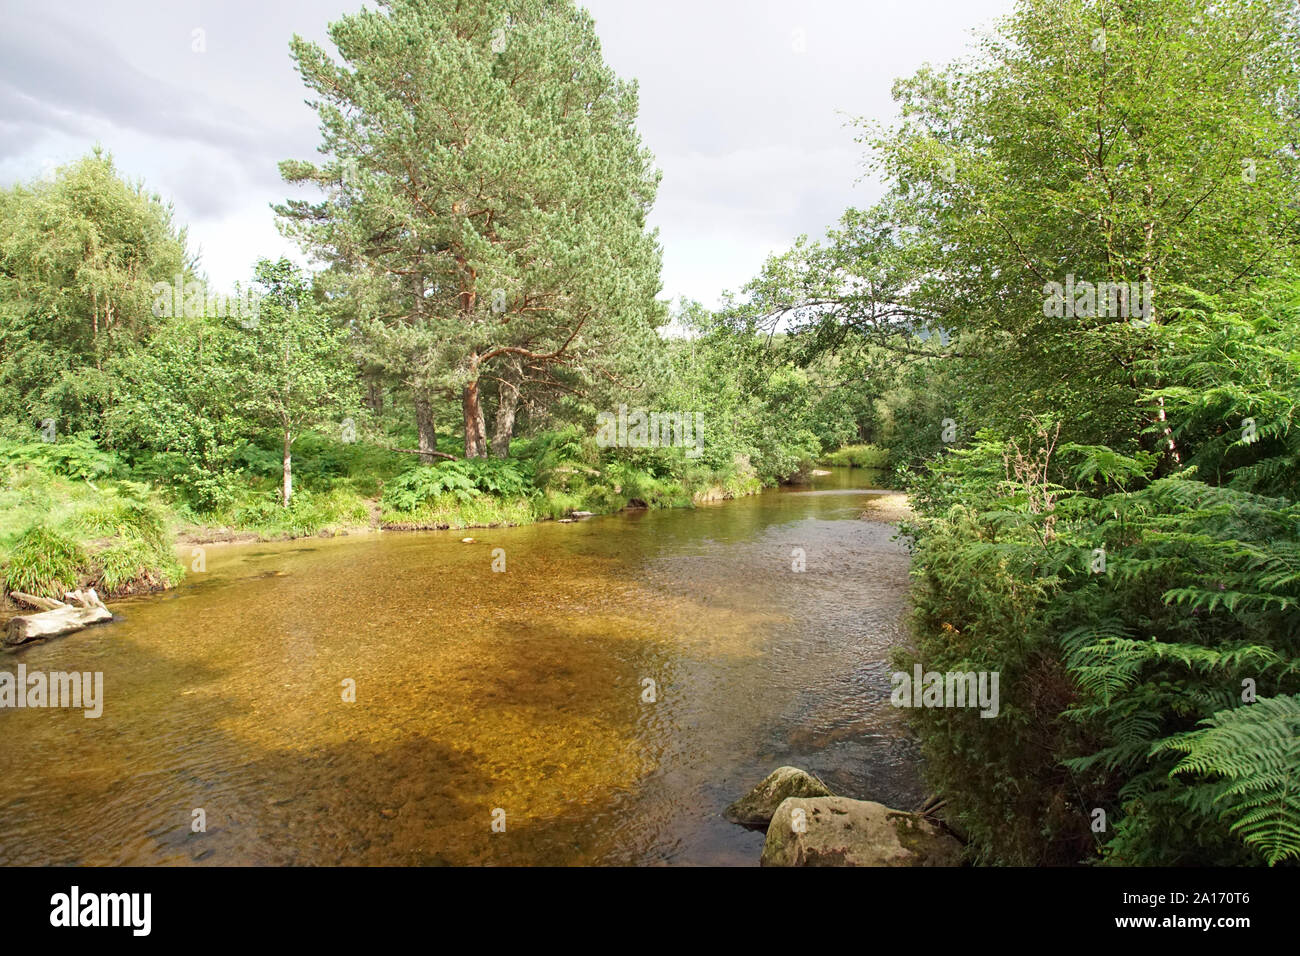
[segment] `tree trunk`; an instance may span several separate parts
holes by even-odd
[[[1154,240],[1155,222],[1154,216],[1144,224],[1142,260],[1140,266],[1140,279],[1145,286],[1151,287],[1151,301],[1147,303],[1148,311],[1144,318],[1148,325],[1154,324],[1156,317],[1154,279],[1154,270],[1156,255]],[[1168,423],[1163,396],[1157,398],[1157,417],[1167,442],[1167,453],[1174,463],[1175,468],[1181,468],[1181,456],[1171,428]],[[1154,208],[1155,185],[1149,184],[1144,189],[1143,199],[1145,207],[1149,210]]]
[[[292,495],[291,436],[287,428],[284,433],[283,446],[283,484],[282,488],[283,504],[286,509],[290,504]]]
[[[485,458],[487,454],[484,417],[480,397],[478,380],[473,380],[465,386],[462,397],[465,439],[465,458]]]
[[[509,458],[509,445],[512,435],[519,399],[519,388],[517,384],[504,380],[500,383],[499,396],[494,425],[494,432],[491,443],[492,453],[496,458]]]
[[[421,464],[430,465],[434,463],[436,450],[436,431],[431,400],[428,392],[418,388],[414,394],[414,403],[418,436],[418,444]]]
[[[367,395],[366,404],[375,415],[382,415],[384,410],[384,392],[383,383],[377,374],[367,377]]]

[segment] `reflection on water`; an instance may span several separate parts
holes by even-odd
[[[908,560],[889,525],[864,520],[863,473],[838,470],[813,485],[689,510],[627,513],[574,523],[475,531],[472,545],[452,533],[420,533],[209,548],[206,568],[172,593],[115,604],[119,621],[0,658],[0,669],[104,671],[104,716],[96,721],[65,709],[0,711],[0,864],[756,864],[764,835],[725,823],[719,810],[780,764],[795,764],[820,774],[835,791],[908,808],[920,798],[915,749],[889,699],[888,652],[901,636]],[[192,812],[205,812],[207,832],[191,832]],[[495,808],[505,810],[506,832],[491,830]],[[505,550],[506,572],[490,570],[497,548]],[[356,702],[343,702],[346,679],[355,680]],[[794,572],[799,548],[807,570]]]

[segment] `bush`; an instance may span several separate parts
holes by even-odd
[[[168,549],[159,549],[140,539],[128,539],[97,552],[92,559],[97,572],[95,578],[105,597],[122,593],[171,587],[183,577],[185,571]]]
[[[35,441],[22,441],[0,438],[0,457],[12,464],[24,464],[38,467],[53,473],[76,480],[97,480],[121,471],[121,463],[112,453],[102,450],[88,434],[81,433],[63,437],[53,442]]]
[[[578,476],[593,474],[600,461],[600,451],[593,439],[574,424],[560,429],[543,432],[532,438],[518,443],[517,451],[519,458],[530,463],[535,486],[542,491],[553,487],[564,489]]]
[[[284,507],[278,491],[267,490],[255,493],[214,516],[218,522],[253,531],[268,537],[298,537],[332,532],[348,527],[370,524],[370,508],[368,502],[357,494],[345,488],[338,488],[327,491],[299,490],[292,495],[289,508]]]

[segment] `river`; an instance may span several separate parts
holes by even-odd
[[[727,823],[719,812],[772,770],[787,763],[815,772],[836,792],[910,810],[922,799],[917,747],[889,700],[889,651],[902,640],[909,560],[891,525],[862,516],[879,497],[859,487],[865,473],[838,469],[813,484],[684,510],[629,512],[574,522],[461,532],[397,533],[206,548],[206,569],[165,594],[118,602],[113,623],[2,656],[0,671],[103,671],[103,715],[87,719],[80,710],[0,710],[0,864],[173,865],[758,864],[764,834]]]

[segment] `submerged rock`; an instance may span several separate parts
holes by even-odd
[[[831,791],[817,778],[795,767],[783,766],[776,770],[755,787],[744,797],[724,809],[724,816],[731,822],[747,826],[758,827],[767,826],[783,801],[791,797],[815,798],[831,796]]]
[[[807,799],[795,797],[785,800],[778,808],[771,821],[761,859],[761,866],[957,866],[961,864],[962,845],[925,816],[894,810],[878,803],[831,796]]]

